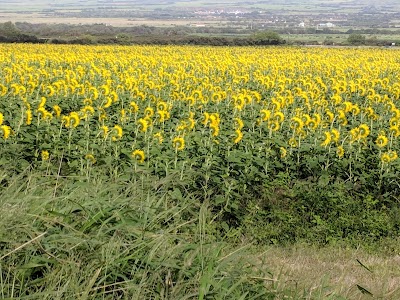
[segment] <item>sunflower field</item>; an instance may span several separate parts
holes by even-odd
[[[400,53],[391,49],[353,49],[233,47],[151,46],[81,46],[0,44],[0,166],[10,174],[18,174],[27,169],[38,171],[48,177],[91,176],[99,172],[110,178],[121,176],[137,180],[147,176],[161,181],[168,176],[174,178],[175,185],[167,188],[178,200],[188,192],[195,194],[200,201],[210,201],[226,227],[241,223],[261,222],[273,226],[253,235],[274,240],[307,237],[308,233],[294,232],[297,225],[307,222],[325,239],[345,236],[350,231],[377,237],[392,234],[400,224],[393,223],[400,211],[397,206],[400,195]],[[360,217],[357,222],[350,218],[355,214]],[[155,188],[163,188],[160,182]]]

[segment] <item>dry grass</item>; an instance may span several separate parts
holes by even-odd
[[[287,248],[272,247],[259,256],[274,275],[276,280],[275,288],[279,291],[286,291],[289,287],[293,290],[297,291],[296,295],[299,295],[299,291],[304,291],[302,298],[309,299],[369,299],[373,297],[366,292],[359,289],[364,288],[372,294],[374,299],[400,299],[400,255],[386,256],[387,255],[370,254],[362,250],[341,249],[337,247],[320,249],[304,246],[299,247]]]
[[[145,25],[162,27],[177,26],[185,26],[199,24],[203,24],[209,26],[220,26],[226,23],[219,21],[211,20],[179,19],[172,19],[158,20],[142,18],[129,19],[125,18],[79,18],[75,17],[67,18],[55,16],[48,16],[35,12],[22,14],[18,13],[5,13],[0,11],[0,22],[5,22],[9,21],[14,22],[27,22],[35,24],[60,24],[60,23],[76,25],[83,24],[97,24],[101,23],[110,25],[116,27],[124,27]]]

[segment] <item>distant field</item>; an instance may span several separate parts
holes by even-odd
[[[73,8],[80,9],[97,8],[118,9],[141,10],[147,10],[183,7],[192,8],[206,7],[219,8],[258,8],[282,11],[280,10],[302,12],[327,11],[338,10],[359,11],[373,3],[377,9],[396,12],[400,10],[400,5],[399,1],[393,0],[383,0],[379,1],[363,0],[359,1],[349,0],[334,0],[330,1],[322,0],[300,0],[284,1],[280,0],[264,1],[239,1],[221,0],[217,1],[205,0],[201,0],[190,1],[186,0],[166,1],[160,3],[160,1],[123,1],[113,2],[88,0],[90,1],[72,0],[67,3],[57,3],[51,0],[32,0],[27,4],[22,1],[12,0],[0,1],[0,11],[29,11],[36,11],[51,10],[60,11]]]

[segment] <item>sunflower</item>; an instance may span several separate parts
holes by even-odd
[[[112,98],[108,96],[106,98],[106,102],[103,106],[103,108],[107,108],[111,106],[113,102]]]
[[[210,114],[206,112],[203,113],[203,114],[201,123],[205,126],[207,126],[208,122],[209,122]]]
[[[324,147],[328,146],[331,142],[332,141],[332,137],[331,132],[327,131],[324,132],[325,138],[324,140],[320,145]]]
[[[148,117],[152,117],[154,115],[154,111],[153,108],[149,107],[146,107],[144,111],[144,115]]]
[[[145,155],[143,150],[139,150],[137,149],[133,151],[131,155],[138,163],[143,163],[145,159]]]
[[[345,150],[344,150],[343,146],[338,146],[336,152],[337,156],[341,159],[344,155],[345,154]]]
[[[156,115],[156,119],[161,123],[165,122],[168,112],[163,110],[157,110]]]
[[[288,141],[288,145],[292,148],[294,148],[298,147],[298,141],[294,138],[290,138]]]
[[[26,125],[31,125],[32,121],[32,112],[31,110],[27,110],[26,112],[25,110],[26,121]]]
[[[89,161],[90,163],[95,164],[96,162],[96,160],[93,154],[89,153],[85,155],[85,159]]]
[[[235,128],[241,130],[244,126],[244,125],[243,121],[239,118],[234,118]]]
[[[155,136],[153,137],[157,139],[159,144],[162,144],[163,140],[163,137],[162,132],[158,132],[156,133],[152,136]]]
[[[331,130],[332,140],[337,143],[339,140],[340,136],[340,132],[337,129],[333,129]]]
[[[385,163],[383,164],[391,162],[391,158],[389,154],[390,153],[385,152],[383,153],[382,153],[380,158],[382,163]]]
[[[145,119],[141,118],[142,119],[139,119],[137,123],[138,123],[137,126],[138,130],[142,132],[146,132],[148,128],[148,123]]]
[[[168,110],[168,106],[169,107],[167,103],[164,101],[159,101],[157,104],[157,109],[161,111],[164,111]]]
[[[382,133],[380,133],[377,138],[375,142],[378,147],[381,148],[385,147],[388,143],[388,138]]]
[[[273,119],[279,122],[280,123],[282,123],[283,122],[285,117],[283,113],[279,111],[275,113],[274,112]]]
[[[271,111],[270,111],[266,109],[262,109],[260,112],[260,114],[262,121],[266,121],[270,119],[269,118],[271,117]]]
[[[397,125],[394,125],[390,126],[389,132],[395,137],[396,137],[400,136],[400,127]]]
[[[0,125],[2,125],[4,120],[4,117],[2,113],[0,113]]]
[[[175,137],[172,142],[173,146],[175,149],[180,151],[184,149],[185,147],[185,141],[183,137]]]
[[[280,153],[280,157],[283,158],[285,158],[287,156],[287,152],[286,148],[282,147],[279,148]]]
[[[244,106],[246,105],[246,101],[244,97],[243,96],[239,96],[234,99],[234,107],[235,109],[240,111],[243,110]]]
[[[132,113],[134,113],[138,112],[139,108],[137,104],[135,104],[137,103],[133,101],[129,103],[131,104],[130,105],[131,109],[130,109]]]
[[[59,105],[55,105],[53,106],[53,110],[58,118],[59,116],[60,118],[61,113],[61,109]]]
[[[109,130],[108,126],[104,125],[99,129],[101,129],[103,137],[106,138],[108,134]]]
[[[1,127],[0,125],[0,128],[3,134],[3,137],[4,139],[8,139],[11,133],[11,129],[10,127],[6,125],[2,125]]]
[[[280,128],[280,124],[279,122],[275,120],[276,121],[270,121],[268,124],[268,128],[273,131],[275,132],[279,130]]]
[[[368,125],[366,124],[362,124],[357,128],[359,128],[359,132],[360,138],[365,138],[370,134],[370,130]]]
[[[389,153],[388,154],[389,156],[391,161],[393,161],[397,159],[398,157],[398,155],[396,151],[391,150],[387,152]]]
[[[209,127],[210,127],[210,130],[213,137],[217,137],[219,134],[220,130],[218,124],[214,123],[211,123]]]
[[[117,141],[118,140],[122,137],[123,133],[122,127],[118,125],[115,125],[113,129],[114,129],[114,136],[112,138],[113,141]]]
[[[291,127],[297,131],[301,131],[303,128],[304,127],[304,123],[301,118],[297,117],[293,117],[291,120]]]
[[[49,159],[49,155],[50,156],[48,151],[46,150],[42,150],[41,153],[41,157],[43,161],[47,161]]]
[[[235,144],[239,143],[242,139],[243,138],[243,134],[240,129],[236,129],[235,131],[234,140],[234,144]]]
[[[80,123],[80,118],[78,114],[79,113],[74,112],[71,112],[70,115],[70,122],[69,126],[71,126],[72,125],[75,129]]]

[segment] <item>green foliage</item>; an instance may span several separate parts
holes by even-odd
[[[256,44],[259,45],[276,45],[284,43],[283,39],[280,36],[277,32],[271,31],[259,31],[254,34],[253,39],[254,39]]]
[[[155,185],[154,179],[145,175],[129,174],[129,179],[124,177],[93,176],[90,180],[79,178],[42,177],[34,173],[27,172],[19,177],[8,178],[9,182],[0,193],[0,290],[0,298],[22,298],[28,296],[34,299],[183,299],[183,297],[201,299],[267,299],[271,294],[262,279],[270,277],[264,266],[249,257],[247,247],[238,248],[228,244],[218,235],[207,203],[201,204],[188,194],[184,200],[176,189],[166,189],[172,182],[166,181]]]
[[[350,34],[347,40],[351,45],[364,45],[366,42],[366,37],[364,35],[355,33],[351,33],[353,34]]]

